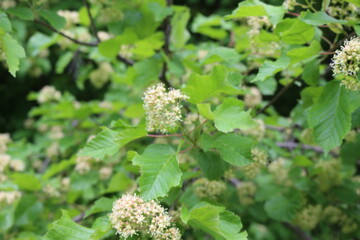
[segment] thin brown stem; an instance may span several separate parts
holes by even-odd
[[[90,20],[90,24],[92,31],[98,42],[100,42],[100,38],[99,38],[97,33],[98,33],[94,20],[94,19],[91,12],[90,7],[90,6],[87,0],[83,0],[83,4],[85,5],[87,12],[88,15]]]
[[[99,43],[83,42],[78,40],[72,37],[71,37],[60,31],[59,31],[50,25],[42,21],[38,20],[34,20],[35,23],[41,25],[54,32],[59,34],[64,37],[80,45],[88,46],[92,47],[96,47],[98,44]]]
[[[186,149],[179,152],[179,154],[183,154],[189,151],[195,147],[193,145],[191,146]]]
[[[298,16],[296,17],[300,16],[300,14],[292,12],[287,12],[287,14],[295,16]]]
[[[319,55],[331,55],[335,54],[335,52],[320,52]]]
[[[160,137],[182,137],[185,135],[181,134],[176,134],[162,135],[154,135],[150,134],[146,136],[151,137],[157,138]]]

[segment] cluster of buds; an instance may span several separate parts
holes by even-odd
[[[254,203],[254,196],[256,192],[256,185],[252,182],[241,182],[236,188],[239,201],[242,205],[246,206],[250,205]]]
[[[79,16],[78,12],[74,11],[62,10],[60,10],[56,13],[60,16],[64,17],[66,21],[66,28],[69,28],[75,25],[76,24],[78,24],[80,19]]]
[[[25,166],[24,162],[18,159],[13,159],[15,160],[11,160],[9,164],[11,169],[14,171],[18,172],[23,171],[25,170]]]
[[[175,129],[176,129],[178,122],[181,121],[181,108],[180,101],[188,98],[186,95],[182,94],[180,90],[171,89],[167,93],[164,84],[158,84],[148,88],[145,93],[143,98],[144,104],[143,106],[146,114],[147,130],[148,132],[159,131],[163,133],[166,133]]]
[[[202,116],[196,113],[191,112],[186,115],[184,119],[184,124],[185,128],[189,131],[195,128],[198,122],[198,120],[200,124],[207,120]]]
[[[353,232],[357,230],[359,226],[358,225],[356,221],[351,217],[350,217],[339,208],[330,205],[325,208],[322,213],[322,219],[330,224],[337,225],[341,226],[341,231],[346,234],[352,233]]]
[[[100,88],[106,83],[108,82],[111,76],[114,71],[111,65],[107,62],[102,62],[104,63],[100,63],[99,67],[91,72],[89,76],[89,78],[91,82],[95,87]]]
[[[322,209],[321,205],[315,205],[317,206],[309,205],[303,209],[298,212],[293,221],[297,226],[304,230],[309,231],[315,228],[320,219],[321,219]]]
[[[9,155],[5,154],[0,154],[0,171],[1,177],[0,182],[2,182],[6,180],[7,179],[6,175],[3,174],[4,170],[6,169],[9,164],[11,160],[11,157]]]
[[[114,36],[112,35],[107,32],[103,31],[99,31],[97,34],[97,35],[101,41],[105,41],[108,40]]]
[[[123,13],[119,8],[113,7],[107,7],[105,8],[103,7],[100,12],[100,14],[97,19],[97,21],[101,24],[107,24],[113,22],[119,21],[123,19]],[[98,5],[98,3],[94,4],[97,5]]]
[[[153,200],[147,202],[135,195],[126,194],[114,202],[110,219],[112,225],[117,231],[117,232],[121,237],[126,239],[130,237],[137,236],[143,239],[170,240],[177,240],[181,239],[181,235],[178,229],[172,225],[172,219],[163,207]]]
[[[330,5],[328,6],[327,11],[331,16],[339,19],[352,20],[356,20],[357,17],[359,12],[359,7],[352,3],[347,2],[343,0],[332,0]]]
[[[38,103],[42,104],[43,103],[54,101],[56,101],[60,100],[61,96],[61,93],[58,91],[52,86],[46,86],[41,89],[37,98]]]
[[[5,153],[7,150],[8,143],[12,142],[11,141],[10,135],[7,133],[3,133],[5,134],[0,134],[0,154],[3,153]]]
[[[336,50],[335,54],[330,65],[332,67],[334,76],[338,74],[343,76],[344,78],[341,83],[343,85],[349,90],[356,91],[360,90],[360,81],[355,77],[359,73],[360,67],[360,38],[356,37],[349,40],[346,40],[344,44],[341,48],[341,50]]]
[[[60,152],[60,147],[59,143],[55,142],[53,142],[46,150],[46,156],[50,159],[54,159],[59,156]]]
[[[62,130],[61,126],[52,126],[50,130],[50,136],[49,134],[50,139],[55,140],[62,139],[64,136],[64,134]]]
[[[286,166],[286,160],[282,158],[279,158],[272,162],[271,162],[268,168],[269,171],[272,175],[275,182],[275,183],[286,186],[290,186],[293,184],[291,180],[288,178],[289,170]]]
[[[112,172],[112,168],[110,167],[102,167],[99,172],[100,176],[100,179],[105,180],[109,178],[111,176]]]
[[[250,179],[254,179],[267,164],[268,160],[267,162],[268,155],[263,151],[257,148],[254,148],[250,151],[252,152],[253,162],[243,167],[242,169],[246,177]]]
[[[250,27],[251,28],[249,32],[248,30],[248,34],[250,38],[254,38],[255,36],[259,35],[262,28],[264,27],[268,28],[272,26],[272,25],[268,17],[266,16],[263,16],[259,17],[248,17],[247,19],[247,23]]]
[[[17,199],[19,199],[21,197],[21,193],[18,191],[0,191],[0,205],[8,204],[7,205],[14,203]]]
[[[332,187],[332,186],[336,186],[341,184],[342,182],[342,178],[340,173],[341,171],[342,166],[340,161],[333,159],[335,160],[326,161],[322,161],[316,164],[316,167],[320,170],[317,176],[316,177],[316,181],[318,184],[320,190],[322,191],[326,191]]]
[[[16,6],[16,1],[14,0],[2,0],[0,4],[2,10],[7,10],[5,9],[11,8]]]
[[[283,3],[283,7],[287,10],[292,11],[294,10],[297,4],[296,0],[285,0]]]
[[[206,198],[210,199],[215,200],[219,197],[226,191],[226,186],[224,182],[212,180],[209,180],[205,178],[199,178],[193,183],[194,191],[195,195],[199,197],[200,198]]]
[[[245,130],[241,130],[241,133],[245,135],[246,136],[251,136],[255,138],[256,140],[260,141],[264,136],[266,131],[266,127],[264,121],[260,119],[256,119],[255,121],[259,124],[255,127],[250,129]]]
[[[261,93],[258,88],[254,87],[251,87],[245,90],[247,91],[244,97],[244,102],[246,107],[247,106],[248,108],[252,108],[256,106],[261,103],[262,99],[262,97]]]
[[[90,171],[94,162],[98,162],[101,160],[86,156],[77,156],[76,161],[76,163],[75,170],[79,172],[79,174],[84,174]]]
[[[43,191],[47,197],[52,198],[59,198],[61,195],[59,191],[53,186],[49,184],[47,184],[43,189]]]

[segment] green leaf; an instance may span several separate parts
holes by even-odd
[[[189,101],[192,103],[200,103],[209,98],[223,91],[226,83],[227,73],[225,67],[220,66],[216,66],[210,75],[200,75],[196,73],[192,73],[185,88],[182,90],[190,97]]]
[[[109,193],[123,191],[127,190],[131,185],[133,183],[132,181],[125,173],[121,172],[117,172],[114,176],[113,174],[112,178],[111,178],[105,193]]]
[[[60,74],[64,72],[64,70],[66,67],[71,61],[73,59],[74,53],[70,52],[67,52],[62,54],[56,63],[55,73]]]
[[[70,217],[68,212],[64,210],[62,210],[62,217],[58,220],[53,223],[48,231],[45,235],[43,239],[44,240],[88,240],[95,231],[95,230],[84,227],[74,222]]]
[[[147,5],[148,7],[154,15],[155,17],[155,21],[160,22],[164,20],[165,18],[173,13],[173,11],[171,8],[167,7],[165,7],[156,2],[148,2]]]
[[[264,3],[258,0],[248,0],[240,3],[239,2],[238,8],[235,9],[231,14],[224,17],[226,20],[231,19],[244,17],[255,16],[269,16],[271,23],[275,25],[279,22],[280,22],[286,12],[283,6],[275,6],[267,4]]]
[[[348,22],[344,20],[339,20],[332,17],[328,15],[324,12],[317,12],[313,13],[309,11],[306,12],[302,12],[300,17],[299,18],[299,19],[308,24],[317,26],[326,24],[331,23],[336,23],[345,24]]]
[[[215,239],[220,240],[247,240],[247,232],[240,232],[243,226],[239,217],[233,213],[227,210],[223,207],[212,205],[206,202],[200,202],[188,211],[183,207],[184,210],[182,211],[181,218],[184,223],[188,224],[193,227],[200,229],[212,235]]]
[[[222,28],[223,22],[222,24],[223,19],[219,16],[214,15],[207,17],[204,16],[200,14],[198,14],[194,20],[192,26],[192,31],[196,33],[199,33],[206,36],[210,37],[214,39],[219,39],[219,40],[224,38],[228,35],[226,30]]]
[[[112,130],[106,127],[103,127],[101,132],[94,138],[89,142],[85,146],[80,152],[78,156],[89,156],[95,158],[103,159],[107,156],[111,156],[117,153],[121,147],[134,140],[141,137],[146,136],[147,133],[144,126],[133,128],[128,128],[117,131]]]
[[[1,11],[0,12],[0,35],[2,31],[7,32],[11,32],[12,30],[12,28],[11,23],[6,13],[5,13]]]
[[[189,32],[186,27],[190,18],[190,12],[189,8],[181,6],[173,6],[174,14],[171,20],[171,23],[172,29],[170,37],[170,41],[172,44],[176,49],[180,49],[184,47],[186,43],[190,38],[190,36]]]
[[[320,76],[319,61],[315,59],[306,64],[303,71],[302,76],[302,78],[308,85],[315,86],[318,84]]]
[[[290,191],[290,192],[283,194],[284,193],[279,193],[275,195],[269,197],[264,206],[265,210],[269,216],[270,217],[276,220],[281,221],[291,221],[292,219],[295,215],[298,209],[301,208],[302,199],[300,193],[296,191]]]
[[[224,176],[224,173],[226,169],[226,165],[227,165],[219,156],[219,155],[213,152],[205,152],[198,150],[196,150],[194,156],[198,163],[201,170],[206,178],[213,180],[217,180]]]
[[[248,130],[257,126],[257,124],[252,118],[249,111],[244,111],[243,108],[244,105],[242,101],[234,98],[226,98],[221,105],[216,108],[214,112],[214,120],[215,126],[219,131],[227,133],[227,132],[231,132],[236,129]]]
[[[275,33],[279,34],[281,38],[285,43],[290,44],[302,44],[306,43],[310,41],[314,38],[315,32],[315,27],[311,25],[305,23],[297,19],[291,19],[287,18],[278,24],[275,30]]]
[[[99,198],[101,199],[96,200],[94,204],[92,205],[90,209],[88,209],[85,213],[85,217],[87,217],[90,215],[97,213],[103,212],[107,212],[111,211],[114,200],[114,199],[103,197]]]
[[[252,162],[251,148],[254,146],[254,142],[251,138],[243,137],[240,134],[230,133],[216,138],[214,142],[212,147],[216,148],[220,153],[221,157],[226,161],[236,166],[243,166],[248,164]]]
[[[42,186],[40,181],[35,175],[28,173],[15,173],[11,175],[11,177],[12,181],[19,186],[20,189],[30,191],[35,191],[40,190]]]
[[[290,58],[286,56],[283,56],[281,57],[275,61],[265,61],[263,65],[260,68],[258,73],[254,79],[253,78],[252,82],[260,81],[263,81],[271,77],[278,72],[281,71],[287,67],[290,63]]]
[[[9,68],[9,71],[13,77],[16,77],[16,73],[19,69],[20,59],[25,57],[26,55],[23,47],[14,39],[8,34],[7,34],[3,36],[0,35],[0,45],[2,45],[6,60],[6,62]]]
[[[47,22],[49,22],[51,26],[55,28],[56,30],[60,30],[62,28],[66,25],[66,19],[61,16],[60,16],[55,12],[48,10],[44,10],[40,12],[40,16],[44,18]]]
[[[235,62],[239,62],[242,57],[236,50],[232,48],[222,47],[213,47],[215,48],[211,48],[206,57],[203,61],[204,64],[208,64],[216,62],[222,62],[222,61],[230,64]]]
[[[310,46],[306,47],[295,48],[290,50],[286,53],[291,59],[291,64],[294,64],[305,60],[315,56],[318,55],[318,54],[321,49],[320,43],[318,41],[314,40],[311,44]]]
[[[351,110],[349,106],[350,104],[347,91],[342,87],[341,87],[337,81],[332,81],[327,84],[322,92],[320,99],[310,110],[308,119],[310,127],[314,130],[313,134],[316,142],[327,152],[331,149],[340,145],[341,145],[343,139],[351,127]]]
[[[199,103],[198,105],[197,103],[197,108],[200,114],[207,119],[212,120],[216,119],[215,118],[215,115],[213,113],[211,109],[211,104],[209,103],[205,103],[203,104]]]
[[[22,7],[14,7],[16,8],[11,8],[7,10],[7,14],[8,13],[12,14],[21,19],[26,21],[30,21],[34,20],[34,17],[32,12],[30,8]]]
[[[182,174],[179,168],[176,153],[173,148],[167,145],[162,145],[154,144],[147,147],[144,152],[140,155],[136,155],[132,160],[134,164],[140,166],[142,173],[139,179],[139,185],[140,193],[143,199],[148,200],[166,196],[166,195],[172,187],[179,186],[181,182],[181,176]]]
[[[43,208],[43,204],[37,200],[39,199],[34,195],[24,195],[20,200],[20,201],[16,208],[15,213],[15,224],[19,226],[26,225],[30,225],[42,214]]]
[[[52,163],[50,166],[46,171],[42,177],[44,181],[59,173],[69,168],[75,164],[75,159],[73,158],[69,160],[62,160],[61,162],[57,163]]]

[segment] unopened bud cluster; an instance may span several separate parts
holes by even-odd
[[[57,101],[60,100],[61,96],[61,93],[58,91],[52,86],[46,86],[41,89],[37,98],[37,101],[40,103],[44,103],[53,101]]]
[[[247,89],[246,88],[247,92],[244,97],[244,102],[246,107],[252,108],[256,106],[261,103],[262,99],[262,97],[261,93],[258,88],[254,87],[251,87]]]
[[[263,151],[257,148],[253,148],[251,151],[253,159],[253,162],[243,167],[242,169],[244,173],[247,178],[252,179],[256,177],[260,172],[267,164],[268,160],[267,162],[268,155]]]
[[[303,209],[298,212],[293,221],[297,226],[304,230],[309,231],[315,228],[321,218],[322,209],[321,205],[315,205],[317,206],[309,205]]]
[[[14,0],[2,0],[0,3],[1,9],[3,10],[7,10],[5,9],[11,8],[16,6],[16,1]]]
[[[242,182],[236,187],[238,198],[240,203],[245,206],[253,204],[255,202],[254,200],[254,196],[256,192],[256,185],[252,182]]]
[[[342,0],[332,0],[330,4],[327,9],[327,12],[333,17],[340,19],[353,20],[357,20],[357,18],[359,11],[359,7],[352,3]]]
[[[206,198],[215,200],[216,199],[224,192],[226,191],[226,187],[225,183],[221,182],[222,181],[209,180],[206,178],[199,178],[193,183],[194,191],[195,195],[199,197],[200,198]]]
[[[328,223],[335,225],[341,226],[341,230],[343,233],[348,234],[358,230],[359,226],[358,224],[354,218],[350,217],[339,208],[331,205],[325,208],[322,213],[322,219]]]
[[[56,13],[59,15],[65,18],[66,22],[66,28],[69,28],[75,25],[76,24],[78,24],[80,20],[78,12],[74,11],[62,10],[60,10]]]
[[[340,185],[342,182],[342,177],[340,173],[342,168],[341,163],[340,161],[333,159],[335,160],[326,161],[322,161],[316,164],[316,166],[319,170],[318,175],[317,175],[315,180],[318,184],[319,189],[322,191],[326,191],[332,187],[333,186]]]
[[[98,68],[91,72],[89,77],[91,82],[95,87],[100,88],[106,83],[110,80],[111,76],[114,71],[111,65],[107,62],[104,62],[100,64]]]
[[[5,134],[0,134],[0,153],[5,153],[7,151],[7,147],[8,143],[12,142],[11,141],[10,135],[7,133],[3,133]]]
[[[295,7],[297,4],[296,0],[285,0],[283,3],[283,7],[288,10],[291,11],[292,11],[296,8]]]
[[[152,200],[147,202],[135,195],[126,194],[114,202],[110,219],[112,225],[117,231],[117,232],[121,237],[126,239],[130,237],[137,236],[142,239],[167,240],[177,240],[181,239],[181,235],[178,229],[172,225],[172,219],[164,208],[156,202]]]
[[[21,193],[18,191],[0,191],[0,206],[3,205],[8,205],[13,203],[18,199],[21,197]]]
[[[92,169],[92,164],[95,162],[99,162],[99,159],[95,159],[91,157],[85,156],[77,156],[76,159],[76,163],[75,170],[79,172],[79,174],[84,174],[88,172]]]
[[[344,44],[341,48],[341,50],[336,50],[335,54],[330,65],[332,67],[334,75],[341,74],[344,78],[341,83],[343,85],[349,90],[356,91],[360,90],[360,81],[358,80],[356,75],[359,73],[360,67],[360,38],[356,37],[349,40],[346,40]]]
[[[272,162],[271,162],[268,168],[269,171],[272,175],[275,183],[280,184],[278,185],[290,186],[292,185],[292,181],[288,178],[289,170],[286,165],[286,160],[282,158],[279,158]]]
[[[188,98],[186,95],[182,94],[180,90],[171,89],[167,92],[164,84],[158,84],[148,88],[145,93],[143,98],[144,104],[143,106],[145,110],[146,115],[147,129],[148,132],[158,131],[164,133],[174,130],[177,126],[179,121],[181,121],[181,108],[180,101]]]
[[[260,141],[264,136],[266,131],[266,127],[264,121],[260,119],[256,119],[255,121],[259,124],[255,127],[250,129],[242,130],[241,129],[241,133],[245,135],[246,136],[251,136],[255,138],[256,140]]]

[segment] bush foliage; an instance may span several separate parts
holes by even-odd
[[[196,10],[169,0],[89,0],[77,1],[37,0],[2,0],[0,14],[0,56],[6,81],[48,78],[48,85],[25,95],[33,105],[21,127],[12,132],[0,134],[0,239],[43,240],[151,239],[158,240],[191,239],[202,240],[359,239],[360,235],[359,187],[360,135],[360,2],[356,0],[298,0],[274,1],[244,0],[232,12],[224,9],[205,15]]]

